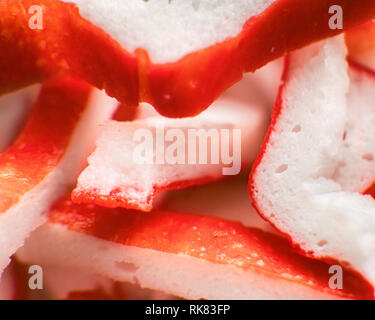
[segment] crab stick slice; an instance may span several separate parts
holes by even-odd
[[[273,120],[262,149],[251,174],[249,190],[258,212],[278,229],[289,236],[292,242],[306,254],[322,259],[333,258],[346,263],[363,274],[371,283],[375,283],[374,273],[375,259],[371,253],[375,248],[375,203],[372,198],[361,194],[374,177],[371,161],[372,128],[364,127],[374,113],[372,103],[375,74],[352,66],[349,71],[345,58],[346,52],[342,39],[338,38],[302,50],[290,57],[286,70],[284,83],[280,90],[279,98],[274,110]]]
[[[96,145],[96,150],[88,159],[89,165],[80,175],[77,186],[73,192],[73,200],[78,203],[93,203],[108,207],[119,207],[148,211],[152,209],[154,197],[161,191],[184,188],[193,185],[206,183],[238,174],[242,171],[247,169],[254,158],[262,138],[266,121],[265,111],[255,106],[249,105],[241,99],[237,100],[232,97],[226,97],[218,100],[207,110],[197,117],[186,119],[170,119],[159,116],[153,116],[130,122],[120,122],[112,121],[107,123]]]
[[[327,37],[335,35],[343,30],[329,27],[329,21],[333,15],[331,7],[341,7],[344,30],[358,25],[375,17],[375,3],[371,0],[362,0],[360,7],[351,0],[238,0],[234,2],[229,0],[213,1],[209,0],[185,1],[104,1],[63,0],[9,0],[0,2],[0,92],[4,93],[58,75],[73,74],[82,78],[125,104],[134,106],[141,102],[151,103],[162,115],[173,117],[192,116],[200,113],[206,108],[226,89],[241,79],[243,73],[253,71],[290,51]]]
[[[276,235],[218,218],[161,211],[141,215],[124,209],[111,209],[88,205],[75,205],[67,198],[57,203],[50,213],[49,222],[35,231],[18,254],[22,261],[49,266],[57,266],[90,272],[108,276],[115,280],[138,283],[143,287],[159,290],[185,298],[196,299],[200,298],[215,299],[308,299],[341,298],[373,298],[373,288],[357,274],[349,271],[344,271],[344,290],[332,290],[329,286],[329,269],[330,265],[298,255],[290,248],[286,239]]]
[[[28,234],[47,219],[43,214],[51,205],[75,180],[79,172],[84,167],[87,155],[92,151],[94,141],[100,128],[99,124],[110,118],[117,103],[100,92],[94,91],[84,83],[70,79],[65,79],[48,82],[44,85],[37,101],[23,130],[10,148],[0,155],[0,273],[9,262],[9,258],[23,243]]]

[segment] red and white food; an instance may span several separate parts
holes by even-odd
[[[139,102],[149,102],[163,115],[176,117],[196,115],[206,108],[226,89],[241,79],[243,73],[253,71],[292,50],[344,31],[328,27],[331,6],[341,6],[345,30],[375,18],[375,3],[371,0],[362,0],[360,7],[351,0],[238,0],[234,3],[230,0],[158,1],[133,0],[129,1],[37,0],[7,0],[0,3],[0,30],[5,30],[0,43],[0,92],[5,92],[58,75],[69,73],[82,78],[127,105],[137,106]],[[43,25],[41,29],[30,29],[27,24],[32,15],[24,12],[34,4],[43,8]]]
[[[159,116],[146,117],[130,122],[109,121],[104,126],[103,131],[96,144],[96,150],[88,159],[89,165],[79,176],[77,186],[73,192],[72,199],[78,203],[93,203],[109,207],[121,207],[146,211],[151,211],[154,197],[161,191],[185,188],[192,185],[206,183],[236,175],[248,169],[256,154],[263,136],[263,130],[266,121],[264,107],[253,106],[244,99],[235,95],[221,97],[206,111],[194,118],[170,119]]]
[[[160,211],[145,214],[117,209],[109,209],[88,205],[75,205],[68,199],[63,199],[52,209],[48,223],[36,231],[19,253],[21,260],[26,262],[84,270],[110,277],[115,280],[140,283],[143,287],[161,290],[182,297],[192,299],[293,299],[372,298],[373,288],[357,274],[345,270],[345,290],[331,290],[328,285],[329,279],[328,264],[300,256],[289,247],[287,240],[279,236],[257,229],[245,227],[238,223],[216,218]],[[227,204],[228,213],[231,204]]]
[[[371,253],[375,247],[375,202],[369,195],[361,195],[374,183],[375,177],[373,158],[374,147],[372,123],[375,115],[374,98],[375,73],[355,65],[347,64],[345,46],[342,38],[336,38],[304,49],[291,55],[287,61],[284,79],[274,111],[272,123],[259,157],[253,169],[250,181],[250,192],[258,212],[284,233],[288,234],[295,245],[308,255],[323,259],[333,258],[343,261],[363,274],[374,284],[375,261]]]
[[[84,166],[88,155],[92,150],[95,139],[101,128],[99,124],[110,118],[115,109],[116,104],[101,92],[95,91],[94,95],[102,96],[97,98],[91,95],[92,90],[87,84],[71,79],[63,79],[45,83],[26,123],[23,130],[11,146],[4,152],[0,154],[0,270],[1,273],[9,262],[9,257],[21,246],[30,232],[47,220],[43,214],[67,189],[75,180],[77,175]]]
[[[346,0],[110,0],[0,0],[0,299],[56,299],[61,300],[156,299],[374,299],[375,273],[375,2]],[[30,286],[30,265],[43,274],[34,276],[43,280],[43,289]]]

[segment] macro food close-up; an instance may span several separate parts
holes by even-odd
[[[0,300],[147,300],[137,312],[143,316],[163,316],[177,318],[183,315],[230,316],[233,300],[375,300],[375,0],[2,0],[0,4]],[[204,300],[196,304],[184,304],[192,300]]]

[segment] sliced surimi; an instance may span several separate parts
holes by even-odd
[[[344,290],[330,289],[329,264],[298,255],[290,248],[286,239],[257,229],[245,227],[238,223],[216,218],[161,211],[144,214],[118,209],[103,208],[90,205],[75,205],[68,199],[62,199],[50,213],[49,222],[35,231],[18,253],[20,259],[28,263],[36,263],[46,266],[59,266],[107,276],[115,280],[138,283],[143,287],[159,290],[185,298],[196,299],[200,298],[213,299],[292,299],[373,298],[373,288],[357,274],[344,269]],[[232,208],[228,205],[228,216]]]
[[[101,92],[97,91],[92,91],[88,85],[72,79],[64,79],[50,82],[45,84],[25,126],[19,136],[9,149],[0,155],[0,273],[9,262],[9,258],[22,244],[31,231],[47,220],[43,214],[51,205],[75,180],[78,174],[85,164],[87,156],[92,150],[95,139],[101,128],[99,124],[111,117],[116,103]]]
[[[2,34],[0,41],[0,92],[7,92],[36,82],[40,82],[57,74],[73,73],[115,97],[126,105],[137,105],[141,102],[148,102],[164,115],[172,117],[190,116],[198,114],[210,105],[224,90],[240,80],[244,72],[252,72],[269,62],[295,49],[343,31],[339,28],[330,27],[329,22],[337,14],[342,15],[344,29],[349,29],[375,17],[375,3],[371,0],[362,0],[360,8],[350,0],[236,0],[199,0],[181,1],[155,0],[151,1],[137,0],[86,1],[80,0],[9,0],[0,2],[0,27]]]
[[[375,248],[375,202],[371,197],[362,195],[363,189],[373,177],[371,165],[371,149],[372,145],[371,128],[364,127],[373,112],[369,98],[373,97],[374,75],[353,66],[348,72],[345,45],[340,37],[302,50],[292,55],[288,61],[284,83],[280,90],[279,98],[274,110],[273,120],[262,149],[250,178],[249,190],[259,213],[284,233],[290,236],[294,244],[299,246],[305,253],[324,259],[331,257],[344,262],[362,273],[374,284],[375,258],[370,254]]]
[[[103,131],[96,144],[96,150],[88,159],[89,165],[80,175],[77,186],[73,192],[73,200],[78,203],[94,203],[108,207],[122,207],[147,211],[152,210],[152,203],[155,195],[161,191],[172,189],[177,189],[213,181],[237,174],[248,168],[258,149],[262,137],[266,119],[264,110],[232,97],[223,97],[215,102],[210,108],[197,117],[182,119],[170,119],[159,116],[148,116],[132,122],[123,122],[111,121],[105,124]]]

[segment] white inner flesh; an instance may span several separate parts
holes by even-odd
[[[203,178],[210,180],[218,179],[223,177],[223,170],[232,170],[231,167],[240,169],[235,163],[243,169],[254,157],[261,139],[265,120],[263,112],[258,108],[239,101],[224,99],[219,99],[207,110],[197,117],[182,119],[170,119],[159,116],[151,117],[132,122],[124,122],[110,121],[106,124],[102,134],[98,140],[96,150],[88,159],[89,165],[79,177],[76,191],[93,191],[99,195],[110,195],[112,190],[118,190],[120,196],[128,201],[130,208],[133,204],[142,207],[138,209],[149,211],[152,207],[148,200],[155,188],[168,186],[172,183],[188,180],[192,181]],[[156,144],[156,130],[157,126],[163,126],[166,134],[171,128],[178,128],[184,133],[185,141],[175,139],[171,142],[165,142],[165,152],[161,155],[165,159],[166,150],[172,143],[176,143],[181,150],[187,150],[188,139],[187,130],[197,128],[203,129],[207,132],[211,129],[218,129],[217,134],[221,134],[220,129],[240,129],[242,133],[241,141],[237,141],[239,148],[235,152],[237,160],[230,164],[225,164],[220,160],[220,164],[211,164],[210,159],[210,143],[206,149],[208,154],[207,164],[188,164],[188,150],[185,154],[185,162],[181,164],[172,164],[166,161],[163,165],[157,162],[157,151],[161,149]],[[134,151],[142,142],[134,140],[135,131],[140,130],[149,130],[153,135],[154,151],[152,164],[139,164],[134,159]],[[203,146],[197,139],[197,149]],[[230,142],[230,154],[233,150],[232,142]],[[197,150],[197,160],[199,155],[199,150]],[[220,137],[221,148],[223,143]]]
[[[34,188],[23,195],[17,203],[5,212],[0,212],[0,274],[8,264],[11,256],[18,248],[22,246],[26,237],[36,228],[46,221],[46,216],[42,214],[51,207],[51,205],[69,189],[84,166],[88,155],[92,150],[96,139],[101,129],[101,124],[106,120],[110,119],[117,106],[116,100],[108,97],[104,92],[95,90],[92,94],[89,104],[83,113],[79,122],[75,128],[66,151],[64,155],[56,167]]]
[[[292,58],[291,78],[287,83],[283,98],[284,107],[274,131],[271,136],[265,155],[255,174],[256,200],[261,212],[282,230],[289,234],[304,250],[312,252],[316,256],[328,256],[347,262],[360,271],[374,284],[375,280],[375,256],[371,253],[375,252],[375,201],[369,196],[364,196],[352,190],[345,190],[335,179],[338,169],[348,158],[347,150],[344,145],[344,135],[348,115],[346,95],[349,90],[349,85],[344,45],[340,37],[318,45],[307,48],[295,54]],[[350,164],[351,172],[361,169],[356,162]],[[367,100],[355,99],[355,105],[349,107],[358,108],[358,104]],[[356,95],[357,83],[353,82],[355,86],[351,94]],[[368,98],[374,94],[366,92]],[[365,124],[360,121],[359,126]]]
[[[246,21],[251,17],[261,13],[276,0],[151,0],[147,1],[143,0],[61,0],[75,3],[79,8],[82,16],[104,30],[132,54],[138,48],[145,49],[149,54],[152,61],[156,63],[174,62],[192,52],[209,47],[217,43],[238,35]]]

